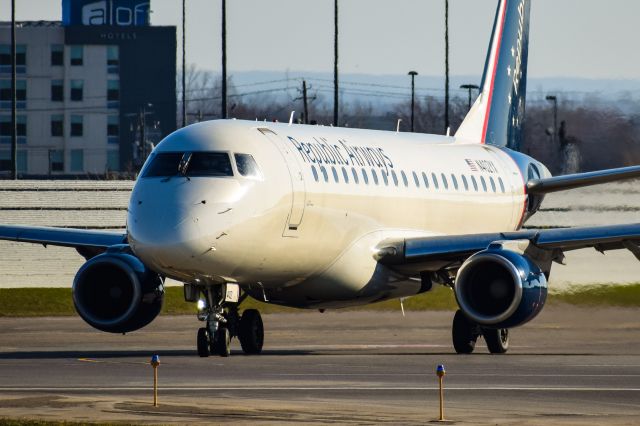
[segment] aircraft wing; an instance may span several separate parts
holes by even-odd
[[[526,240],[533,246],[553,255],[551,260],[561,261],[563,251],[592,247],[601,252],[618,249],[629,249],[640,261],[640,223],[632,224],[574,228],[565,228],[542,230],[524,230],[511,232],[476,234],[453,236],[411,238],[396,240],[387,240],[378,245],[376,257],[379,262],[403,273],[413,274],[423,271],[435,271],[445,268],[454,268],[475,253],[485,249],[495,241]]]
[[[106,231],[101,231],[67,228],[22,226],[14,225],[0,225],[0,240],[3,240],[41,244],[45,246],[50,245],[76,248],[77,251],[86,258],[92,257],[104,251],[109,247],[118,244],[125,244],[127,240],[126,233],[122,232]]]
[[[543,194],[599,184],[640,177],[640,166],[626,167],[602,170],[591,172],[573,174],[537,179],[532,179],[527,182],[527,194]]]

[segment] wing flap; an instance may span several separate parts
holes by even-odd
[[[383,241],[378,247],[376,258],[381,263],[404,272],[429,271],[437,270],[447,266],[454,266],[462,262],[475,253],[485,249],[494,241],[515,240],[528,240],[537,247],[543,250],[558,250],[565,251],[592,247],[601,252],[618,249],[628,249],[635,253],[634,249],[640,253],[637,245],[640,241],[640,223],[632,224],[590,227],[541,230],[528,230],[500,233],[491,233],[451,236],[415,238]]]

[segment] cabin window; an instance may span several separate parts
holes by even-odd
[[[454,174],[451,174],[451,177],[454,188],[457,191],[459,189],[457,180]]]
[[[448,182],[445,174],[443,173],[441,173],[441,176],[444,188],[447,189],[448,189]]]
[[[392,172],[392,178],[395,186],[398,186],[398,180],[397,175],[393,169]]]
[[[262,178],[257,164],[254,159],[252,155],[246,154],[236,153],[234,155],[238,171],[241,176],[253,178]],[[189,173],[191,172],[191,168],[196,166],[202,161],[211,161],[212,159],[208,159],[203,156],[203,158],[199,158],[199,153],[194,153],[189,166]],[[191,164],[195,161],[195,165]],[[206,163],[202,165],[206,167]]]
[[[415,171],[412,173],[416,187],[419,188],[420,186],[420,182],[418,177]]]
[[[484,193],[485,192],[487,192],[487,187],[486,182],[484,176],[481,176],[480,178]]]
[[[317,183],[319,180],[319,178],[318,173],[315,167],[315,166],[312,165],[311,168],[314,179]]]
[[[388,186],[389,182],[388,177],[388,173],[385,171],[381,171],[381,175],[382,175],[385,186]]]
[[[349,182],[349,178],[347,170],[343,167],[342,166],[342,170],[344,181],[348,184]]]
[[[376,172],[373,168],[371,171],[371,172],[375,185],[378,185],[379,183],[378,177]]]
[[[365,170],[366,169],[361,169],[362,176],[365,183],[366,184],[368,185],[369,182],[367,174]]]
[[[464,190],[467,191],[469,190],[468,182],[466,177],[463,173],[463,175],[461,175],[462,183],[463,181]]]
[[[335,168],[336,167],[333,167],[331,168],[335,183],[339,183],[339,179],[338,174]]]
[[[328,175],[325,167],[324,166],[320,166],[320,169],[321,171],[325,182],[328,182]]]
[[[490,182],[492,190],[495,194],[496,191],[496,185],[494,180],[493,177],[490,177]]]
[[[475,191],[478,192],[478,186],[475,176],[472,175],[471,178],[473,186]]]
[[[437,179],[437,177],[435,173],[432,173],[432,180],[434,187],[436,190],[439,189],[439,185]]]
[[[502,178],[499,177],[498,180],[500,187],[502,193],[506,193],[505,188]]]
[[[359,182],[359,180],[357,172],[354,167],[353,169],[352,167],[352,173],[354,180],[354,181],[357,185]]]
[[[408,180],[406,175],[404,171],[401,171],[401,174],[403,182],[406,188],[407,186],[408,188]]]
[[[428,178],[425,172],[422,172],[422,176],[424,183],[425,186],[428,190],[429,186],[429,183]]]

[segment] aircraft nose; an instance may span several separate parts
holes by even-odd
[[[167,186],[159,193],[148,188],[134,193],[130,204],[128,225],[129,241],[134,251],[145,263],[161,271],[174,270],[180,267],[193,267],[213,246],[216,237],[231,225],[233,214],[232,204],[226,200],[215,199],[214,194],[207,194],[206,190],[194,190],[193,182],[175,182],[172,188]],[[159,184],[171,184],[171,181]]]

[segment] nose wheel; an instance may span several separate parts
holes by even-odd
[[[226,301],[226,291],[222,291],[222,286],[200,289],[207,302],[200,300],[198,305],[200,310],[197,318],[206,323],[204,327],[198,329],[196,341],[197,345],[197,352],[200,357],[206,357],[213,355],[228,357],[231,353],[231,340],[237,336],[244,354],[253,355],[261,353],[264,341],[264,330],[262,318],[258,310],[254,309],[247,309],[239,316],[238,307],[247,296],[246,292],[234,302]]]

